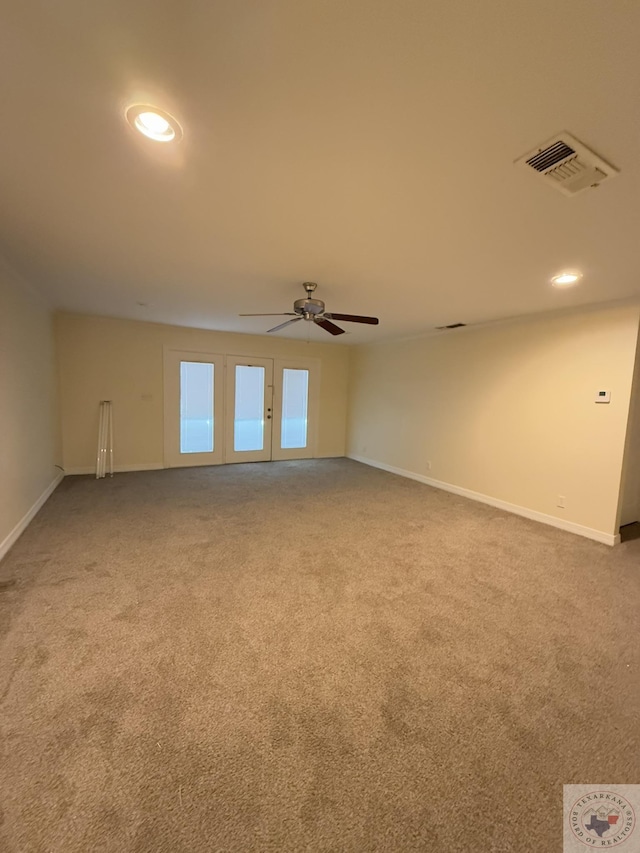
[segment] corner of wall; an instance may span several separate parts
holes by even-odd
[[[618,504],[616,520],[616,530],[625,525],[640,520],[640,316],[639,318],[634,371],[629,408]]]
[[[52,309],[47,300],[0,258],[0,318],[2,322],[3,360],[3,382],[0,391],[0,423],[7,460],[0,483],[0,557],[6,553],[62,478],[62,474],[56,467],[60,460],[59,423]]]
[[[640,321],[640,306],[636,302],[519,319],[514,321],[463,330],[461,334],[431,336],[379,346],[360,346],[351,355],[347,453],[354,459],[423,477],[437,487],[463,489],[468,497],[498,501],[511,511],[535,513],[539,520],[556,519],[557,525],[613,544],[619,531],[616,524],[633,374]],[[596,407],[594,396],[596,388],[612,388],[612,405]],[[566,494],[566,508],[557,502]]]

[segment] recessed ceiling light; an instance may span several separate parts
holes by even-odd
[[[574,285],[582,278],[582,274],[578,272],[571,272],[567,271],[554,276],[551,280],[552,285],[557,288],[566,288]]]
[[[130,125],[142,134],[155,141],[164,142],[179,141],[182,137],[182,128],[175,118],[165,111],[150,105],[136,104],[129,107],[126,112],[126,117]]]

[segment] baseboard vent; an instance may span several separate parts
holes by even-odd
[[[569,197],[586,189],[599,186],[603,181],[618,174],[618,170],[605,161],[569,133],[564,131],[516,160],[515,164],[539,175],[551,186]]]

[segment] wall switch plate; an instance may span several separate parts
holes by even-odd
[[[596,392],[595,403],[609,403],[611,398],[611,392],[606,390],[599,390]]]

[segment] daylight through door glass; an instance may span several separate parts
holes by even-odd
[[[180,453],[194,453],[213,452],[214,448],[214,365],[210,363],[192,362],[180,362]]]
[[[235,382],[234,444],[234,451],[259,451],[264,449],[264,405],[265,383],[265,368],[260,366],[236,365]]]
[[[281,442],[281,449],[305,448],[307,444],[308,381],[309,377],[309,371],[300,369],[285,369],[283,371],[283,384]]]

